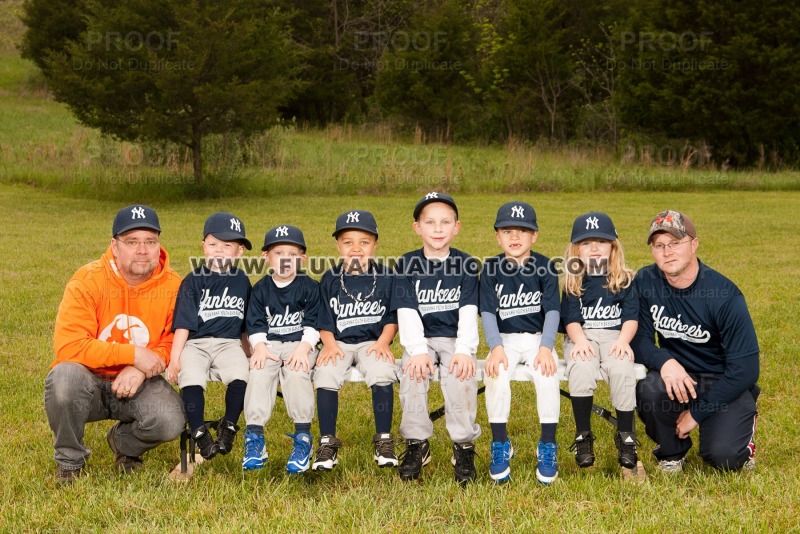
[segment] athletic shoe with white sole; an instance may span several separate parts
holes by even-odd
[[[399,475],[401,480],[405,481],[414,480],[418,478],[421,472],[422,467],[429,464],[431,459],[429,444],[428,440],[412,440],[410,439],[406,441],[406,450],[401,454],[402,462],[399,467]]]
[[[514,455],[514,450],[509,438],[505,442],[493,441],[491,444],[491,453],[490,476],[495,482],[500,483],[506,482],[510,477],[510,460]]]
[[[287,473],[292,474],[298,474],[306,471],[311,467],[312,447],[312,436],[307,433],[299,433],[295,434],[286,434],[293,439],[293,448],[287,463],[286,468]]]
[[[373,458],[375,460],[379,467],[395,467],[399,464],[395,451],[394,441],[392,435],[389,433],[379,433],[374,436],[373,441],[375,452]]]
[[[268,454],[265,445],[265,439],[263,434],[259,434],[246,429],[244,436],[244,454],[242,464],[243,470],[254,470],[263,468],[268,458]]]
[[[342,446],[342,442],[333,435],[325,435],[320,438],[320,442],[316,452],[316,458],[312,465],[312,469],[316,471],[330,471],[338,464],[337,453],[338,449]]]
[[[557,445],[555,442],[546,442],[539,441],[537,445],[537,458],[538,462],[536,472],[536,476],[538,481],[545,485],[551,484],[558,478]]]

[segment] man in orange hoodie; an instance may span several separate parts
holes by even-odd
[[[168,253],[160,245],[159,237],[161,230],[156,212],[148,206],[132,205],[120,210],[113,221],[111,246],[101,258],[80,268],[68,282],[56,319],[54,338],[55,359],[45,380],[45,407],[50,426],[54,433],[55,460],[58,466],[57,482],[69,483],[81,475],[90,451],[83,442],[85,425],[89,422],[109,419],[119,421],[106,433],[109,446],[116,456],[116,466],[127,473],[142,465],[141,455],[160,444],[177,438],[186,424],[180,397],[161,375],[169,361],[173,337],[171,327],[174,305],[181,278],[169,265]]]

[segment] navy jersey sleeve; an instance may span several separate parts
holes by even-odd
[[[474,305],[479,306],[479,281],[478,277],[479,269],[477,261],[473,257],[469,257],[464,260],[464,274],[462,280],[460,306]]]
[[[560,312],[559,286],[558,281],[558,276],[555,264],[551,261],[540,255],[539,258],[545,269],[544,273],[541,277],[542,291],[542,309],[545,315],[547,312],[554,311]]]
[[[636,284],[632,283],[629,287],[623,290],[624,294],[623,299],[621,319],[623,323],[630,320],[634,320],[639,321],[639,313],[640,303],[638,293],[636,288]]]
[[[268,334],[268,324],[266,318],[266,302],[268,286],[267,285],[267,278],[264,278],[256,283],[251,292],[247,308],[246,323],[246,330],[249,335],[260,333]]]
[[[316,326],[317,330],[324,331],[336,332],[334,311],[331,307],[330,303],[332,296],[332,284],[334,281],[332,273],[328,271],[323,276],[319,286],[319,294],[320,298],[319,311]]]
[[[561,310],[562,322],[564,326],[575,323],[583,324],[583,319],[581,311],[581,302],[580,297],[567,294],[566,291],[562,293]]]
[[[721,338],[721,342],[727,361],[739,358],[751,356],[759,353],[757,338],[752,320],[743,295],[739,292],[727,301],[717,310],[717,325]]]
[[[479,283],[479,309],[481,313],[485,312],[495,314],[498,312],[498,300],[495,288],[496,282],[494,278],[490,273],[492,264],[496,258],[489,258],[482,268]]]
[[[306,306],[303,315],[302,327],[309,327],[317,329],[317,323],[320,310],[320,297],[319,284],[306,276],[305,283],[305,298]]]
[[[196,332],[198,328],[198,314],[200,291],[195,282],[197,277],[195,272],[193,271],[184,278],[180,286],[176,300],[172,326],[173,332],[178,329],[186,329],[192,332]]]

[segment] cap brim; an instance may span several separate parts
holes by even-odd
[[[526,222],[510,221],[495,223],[494,228],[496,230],[500,228],[516,227],[525,228],[536,231],[539,231],[538,226]]]
[[[676,228],[659,228],[649,233],[647,240],[647,244],[650,244],[653,236],[659,233],[668,233],[674,237],[678,239],[682,239],[689,234],[683,232]]]
[[[454,202],[445,199],[439,198],[431,198],[421,202],[417,204],[414,210],[413,215],[414,220],[417,220],[422,210],[428,205],[436,202],[443,203],[451,207],[455,212],[458,219],[458,209]]]
[[[155,231],[161,234],[161,229],[157,226],[150,223],[142,222],[135,222],[137,223],[132,223],[118,230],[113,237],[127,232],[132,230],[139,229],[147,229]]]
[[[608,233],[597,231],[588,231],[590,232],[585,232],[577,236],[572,238],[571,241],[574,244],[589,238],[597,238],[604,239],[609,241],[613,241],[617,239],[617,236],[612,235]]]
[[[241,242],[247,250],[252,250],[252,244],[248,239],[244,238],[239,234],[228,232],[217,232],[208,234],[218,239],[224,241],[234,241]]]
[[[356,230],[365,232],[373,235],[378,239],[378,233],[372,230],[363,227],[353,226],[345,226],[347,227],[340,228],[333,232],[332,235],[334,238],[338,238],[338,235],[345,231],[352,230]]]
[[[286,239],[284,240],[280,240],[267,243],[264,243],[261,250],[266,252],[270,248],[277,245],[288,244],[297,246],[303,249],[304,253],[307,248],[305,244],[292,240]]]

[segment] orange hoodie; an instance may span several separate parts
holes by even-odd
[[[97,374],[113,379],[125,366],[134,364],[135,345],[145,346],[158,354],[168,365],[173,338],[171,329],[175,300],[181,281],[180,276],[170,267],[168,253],[161,248],[159,263],[150,279],[134,287],[127,284],[116,267],[110,246],[101,258],[80,268],[68,282],[56,319],[54,335],[55,359],[51,366],[68,361],[82,364]]]

